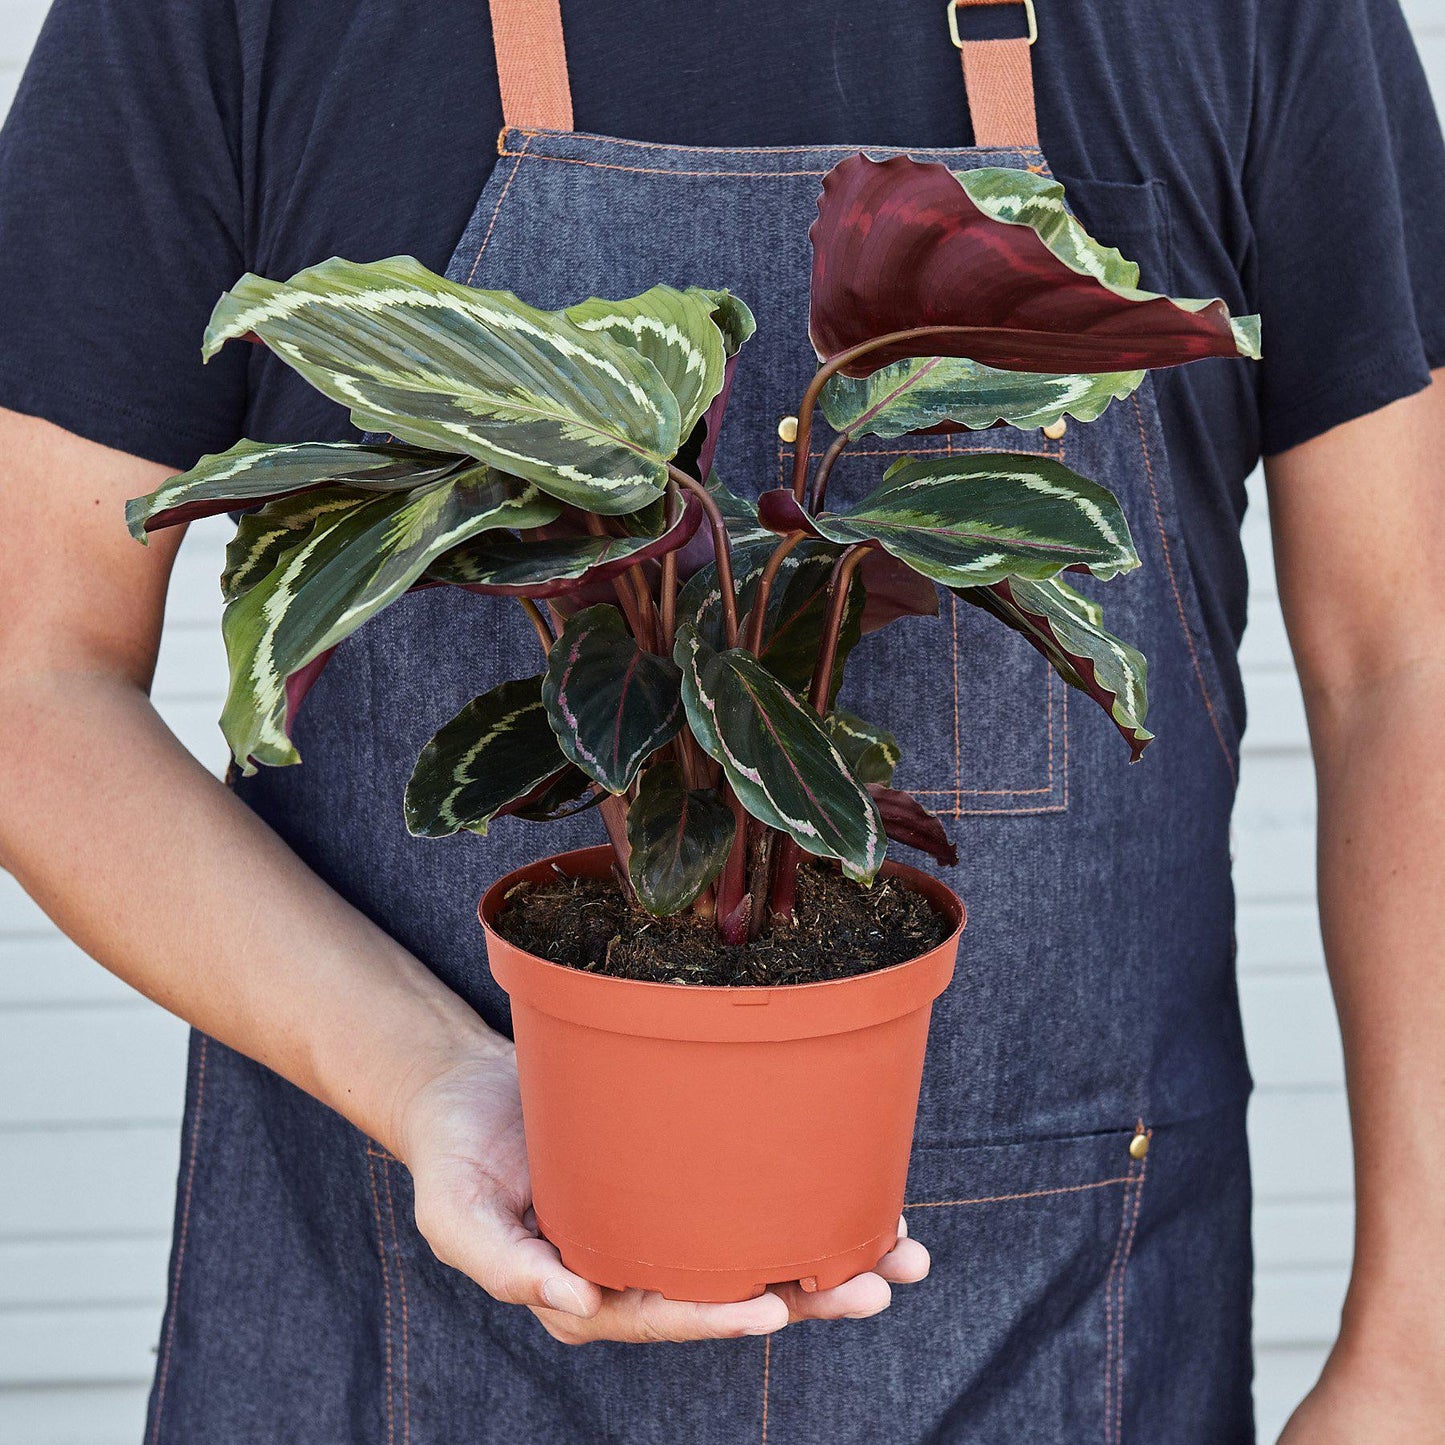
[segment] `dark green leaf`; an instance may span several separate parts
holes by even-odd
[[[823,723],[831,741],[861,784],[868,785],[877,784],[886,786],[890,784],[901,755],[897,741],[892,733],[839,708],[828,715]]]
[[[974,454],[925,460],[905,457],[888,469],[882,485],[845,514],[822,514],[813,520],[819,533],[843,545],[872,540],[921,574],[950,586],[988,585],[1011,576],[1045,579],[1071,566],[1082,566],[1104,579],[1139,566],[1128,525],[1113,494],[1049,458],[1012,454]]]
[[[618,610],[600,604],[577,613],[569,621],[550,652],[542,695],[562,752],[586,774],[614,794],[627,790],[646,758],[674,736],[682,722],[678,667],[671,660],[643,652],[632,638]]]
[[[1104,709],[1129,745],[1132,761],[1138,761],[1153,736],[1144,726],[1147,709],[1147,664],[1141,654],[1103,629],[1101,608],[1056,578],[1038,583],[1015,578],[984,588],[957,589],[959,598],[988,611],[1022,634],[1051,663],[1067,683],[1089,695]]]
[[[541,696],[542,678],[538,676],[504,683],[470,702],[430,740],[422,751],[405,792],[405,813],[408,829],[414,836],[439,838],[464,830],[484,835],[495,816],[552,783],[567,768],[551,730]]]
[[[839,859],[850,877],[870,882],[883,861],[886,845],[878,810],[830,741],[817,715],[744,650],[717,653],[701,641],[691,626],[680,627],[674,656],[683,670],[683,696],[692,732],[705,751],[722,765],[726,778],[746,810],[764,824],[790,834],[809,854]]]
[[[627,834],[630,847],[629,876],[641,902],[653,915],[670,916],[689,906],[720,873],[729,853],[735,830],[734,814],[713,789],[688,790],[676,763],[661,760],[643,774],[638,794],[627,815]]]

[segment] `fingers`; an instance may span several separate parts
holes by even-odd
[[[579,1344],[600,1340],[634,1343],[679,1343],[771,1334],[790,1322],[786,1305],[770,1292],[752,1300],[729,1304],[697,1304],[667,1300],[658,1293],[632,1290],[603,1292],[601,1307],[586,1320],[544,1308],[534,1311],[550,1335],[566,1344]]]
[[[439,1260],[466,1274],[498,1301],[546,1309],[581,1320],[596,1315],[604,1303],[601,1289],[565,1267],[555,1247],[527,1228],[519,1219],[486,1203],[455,1217],[425,1222],[419,1214],[418,1225]]]
[[[841,1319],[864,1319],[882,1312],[891,1304],[891,1287],[878,1273],[868,1272],[857,1276],[834,1289],[806,1292],[797,1284],[776,1285],[773,1290],[788,1307],[790,1321]]]

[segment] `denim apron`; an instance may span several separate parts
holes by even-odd
[[[432,1256],[416,1229],[406,1168],[331,1112],[251,1061],[199,1035],[193,1040],[172,1268],[147,1440],[181,1445],[624,1442],[628,1445],[938,1441],[1214,1445],[1251,1440],[1249,1178],[1243,1131],[1246,1072],[1233,977],[1229,829],[1239,740],[1200,615],[1151,385],[1090,426],[1070,425],[1060,440],[1018,431],[866,441],[837,468],[830,491],[839,502],[872,485],[895,457],[1004,449],[1056,458],[1120,494],[1144,565],[1101,591],[1109,626],[1148,655],[1154,744],[1137,768],[1100,710],[1070,691],[1025,641],[975,609],[945,600],[940,618],[903,621],[858,649],[844,702],[903,739],[899,781],[945,818],[961,859],[949,877],[971,911],[957,979],[935,1007],[907,1200],[910,1230],[933,1251],[934,1273],[874,1319],[792,1327],[775,1338],[679,1346],[560,1346],[524,1310],[499,1304]],[[809,230],[823,173],[855,147],[720,149],[663,145],[574,133],[557,0],[492,0],[506,124],[496,168],[455,251],[448,275],[547,307],[669,283],[730,287],[753,307],[760,326],[740,365],[716,465],[729,485],[748,494],[787,482],[792,452],[777,431],[817,366],[808,341]],[[403,828],[401,796],[416,754],[437,726],[473,695],[535,668],[535,637],[510,602],[440,588],[412,595],[343,645],[308,698],[296,734],[305,764],[239,781],[238,792],[330,883],[403,942],[498,1029],[508,1030],[507,1001],[487,973],[474,904],[493,877],[539,855],[597,839],[594,814],[543,830],[509,819],[484,840],[414,841]],[[1037,145],[1027,41],[960,39],[978,149],[908,152],[958,168],[1045,166]],[[1086,225],[1144,265],[1145,282],[1164,288],[1169,262],[1163,188],[1091,182],[1069,191]]]

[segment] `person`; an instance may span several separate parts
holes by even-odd
[[[1182,6],[913,0],[713,6],[496,0],[488,7],[350,0],[56,0],[0,140],[0,423],[5,519],[0,585],[0,862],[99,961],[195,1026],[171,1273],[148,1441],[1105,1441],[1224,1442],[1251,1440],[1246,1074],[1232,972],[1228,826],[1245,711],[1236,654],[1245,621],[1244,478],[1265,457],[1280,584],[1318,762],[1323,933],[1343,1028],[1356,1149],[1358,1246],[1338,1344],[1285,1434],[1291,1445],[1438,1440],[1445,1407],[1445,1308],[1434,1285],[1445,1249],[1445,1111],[1440,1108],[1445,777],[1440,765],[1444,401],[1430,371],[1445,362],[1445,147],[1397,0],[1207,0]],[[724,476],[755,493],[786,459],[775,424],[807,377],[807,229],[822,172],[860,145],[950,162],[1051,167],[1089,229],[1142,264],[1144,285],[1263,313],[1265,359],[1169,372],[1093,425],[1009,443],[1074,461],[1122,495],[1145,565],[1110,596],[1118,631],[1149,655],[1154,748],[1137,769],[1019,639],[944,611],[918,666],[872,661],[864,700],[921,735],[907,778],[948,819],[972,916],[959,980],[937,1007],[904,1230],[878,1269],[821,1295],[786,1286],[739,1305],[695,1305],[600,1288],[567,1269],[533,1224],[505,1000],[485,972],[473,908],[486,882],[541,847],[520,823],[452,846],[410,841],[401,823],[401,789],[418,746],[462,701],[511,671],[520,636],[497,604],[445,590],[415,595],[343,647],[309,697],[296,734],[305,763],[224,786],[186,754],[147,701],[177,536],[130,541],[121,503],[231,442],[354,437],[346,416],[261,348],[230,347],[203,371],[198,346],[213,301],[245,269],[280,278],[335,253],[360,261],[397,253],[547,307],[664,282],[732,287],[761,323],[718,453]],[[974,445],[970,438],[903,437],[892,454]],[[866,485],[878,457],[855,457],[834,491]]]

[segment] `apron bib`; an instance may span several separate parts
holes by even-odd
[[[907,619],[857,648],[842,704],[896,731],[905,750],[898,781],[946,819],[961,860],[948,877],[971,912],[955,982],[935,1006],[908,1197],[910,1229],[933,1250],[934,1274],[873,1321],[793,1327],[774,1339],[687,1346],[559,1346],[531,1319],[437,1262],[415,1229],[407,1170],[335,1115],[252,1062],[198,1035],[193,1044],[173,1268],[148,1434],[150,1442],[501,1442],[816,1443],[827,1442],[1226,1442],[1250,1439],[1248,1175],[1242,1117],[1248,1086],[1235,993],[1228,833],[1239,742],[1199,611],[1151,381],[1058,441],[1018,431],[866,440],[834,470],[832,498],[861,496],[896,457],[1006,450],[1054,457],[1119,494],[1144,566],[1100,592],[1108,626],[1148,656],[1153,746],[1135,768],[1115,730],[1017,635],[946,596],[939,619]],[[491,0],[504,112],[498,162],[448,266],[449,277],[549,307],[666,284],[729,287],[755,310],[759,330],[742,355],[716,461],[720,477],[744,495],[787,483],[793,457],[777,433],[817,366],[807,335],[811,224],[823,175],[849,152],[899,153],[886,145],[744,149],[680,147],[574,133],[558,0]],[[508,1029],[507,1001],[488,974],[473,905],[493,878],[542,854],[601,840],[594,814],[541,830],[507,819],[487,838],[423,844],[405,833],[400,799],[419,748],[466,700],[530,666],[536,640],[516,606],[443,588],[411,595],[342,646],[309,696],[295,735],[306,763],[238,781],[238,793],[330,882],[409,947],[498,1028]],[[977,147],[906,152],[950,165],[1046,167],[1036,139],[1029,41],[959,39]],[[1085,223],[1165,290],[1170,261],[1164,188],[1091,182],[1067,188]]]

